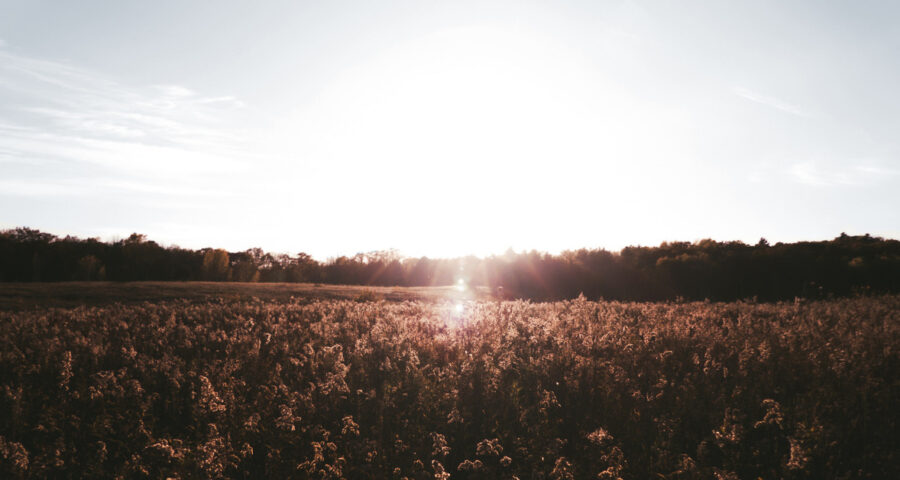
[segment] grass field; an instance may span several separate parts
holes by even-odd
[[[541,303],[500,301],[450,288],[400,289],[255,284],[63,283],[0,286],[0,478],[127,478],[470,479],[814,479],[899,478],[900,460],[896,439],[900,390],[900,296],[778,303],[641,303],[572,301]]]
[[[471,300],[490,299],[490,292],[485,288],[467,289],[461,292],[455,287],[382,287],[284,283],[190,282],[60,282],[56,283],[0,283],[0,310],[14,310],[53,307],[69,308],[80,306],[97,306],[115,303],[155,302],[181,299],[192,302],[201,302],[213,300],[247,300],[254,298],[278,302],[291,300],[292,296],[296,300],[330,299],[412,301]]]

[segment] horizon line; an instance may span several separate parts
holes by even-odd
[[[710,237],[702,237],[691,240],[665,240],[657,244],[645,244],[639,243],[629,244],[617,249],[603,246],[585,246],[574,248],[567,248],[554,251],[532,248],[516,249],[510,246],[500,253],[496,251],[485,255],[472,253],[460,255],[446,256],[416,255],[408,254],[397,248],[370,249],[349,254],[328,255],[324,257],[311,254],[301,249],[293,253],[280,250],[269,250],[261,246],[254,246],[236,249],[212,246],[194,247],[152,239],[149,234],[135,232],[122,236],[116,234],[104,236],[81,236],[69,233],[59,234],[52,231],[26,226],[0,226],[0,233],[20,229],[27,229],[52,235],[61,240],[69,236],[82,241],[94,239],[103,243],[112,244],[125,240],[133,235],[141,235],[148,241],[153,242],[164,248],[176,248],[199,251],[206,250],[224,250],[230,253],[238,253],[257,248],[268,254],[294,257],[302,253],[308,255],[316,261],[325,262],[339,258],[352,258],[362,255],[381,253],[395,253],[399,260],[426,258],[432,260],[456,260],[470,258],[483,259],[499,257],[511,254],[520,255],[537,253],[543,255],[559,256],[567,252],[575,252],[583,250],[594,251],[601,250],[620,255],[624,250],[631,248],[658,248],[666,244],[687,243],[693,245],[708,240],[718,243],[739,243],[749,246],[755,246],[764,239],[771,246],[786,244],[827,242],[844,237],[867,237],[889,241],[900,241],[900,235],[893,235],[868,232],[864,233],[852,233],[842,232],[830,238],[810,239],[771,240],[768,236],[762,235],[753,243],[740,239],[723,240]]]

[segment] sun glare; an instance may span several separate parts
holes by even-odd
[[[446,315],[445,319],[446,325],[452,328],[458,328],[464,326],[464,320],[465,306],[462,301],[456,301],[449,305],[449,310]]]
[[[457,281],[456,289],[460,292],[461,292],[465,291],[467,287],[465,282],[462,278]]]
[[[554,223],[562,223],[567,208],[550,213],[552,201],[575,205],[629,195],[621,186],[633,172],[629,165],[656,152],[641,141],[648,134],[664,144],[671,126],[622,91],[621,87],[598,73],[561,42],[525,28],[483,25],[444,29],[382,51],[341,74],[309,105],[284,122],[289,128],[285,150],[310,159],[327,155],[329,166],[352,169],[358,173],[345,179],[347,189],[372,193],[371,202],[403,203],[409,213],[423,219],[430,229],[401,224],[373,241],[395,245],[409,255],[453,256],[498,254],[510,247],[555,250]],[[392,171],[391,182],[404,187],[373,193],[372,180],[385,174]],[[354,210],[355,200],[335,198],[335,209]],[[457,185],[465,185],[470,194],[458,195]],[[587,237],[592,227],[578,226]],[[536,229],[535,215],[546,225]],[[408,198],[423,198],[429,201],[407,202]],[[421,180],[440,177],[441,183]],[[454,229],[438,228],[450,222]],[[396,238],[404,238],[407,244],[397,244]]]

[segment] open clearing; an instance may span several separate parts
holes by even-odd
[[[231,300],[248,300],[252,298],[276,302],[294,299],[332,299],[414,301],[481,300],[491,298],[489,290],[483,287],[466,288],[463,292],[452,286],[430,287],[388,287],[282,283],[171,282],[60,282],[56,283],[16,283],[0,284],[0,310],[19,310],[46,307],[70,308],[80,306],[97,306],[118,303],[154,302],[183,299],[192,302],[203,302],[218,299]]]

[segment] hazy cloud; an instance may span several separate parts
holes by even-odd
[[[186,186],[166,185],[150,182],[121,180],[117,178],[82,178],[61,179],[56,181],[37,179],[30,179],[0,180],[0,191],[9,195],[36,197],[90,196],[101,194],[116,196],[121,194],[140,195],[162,195],[166,197],[177,197],[192,198],[195,203],[199,199],[216,201],[222,198],[237,196],[232,193],[222,192],[212,189],[205,189]]]
[[[788,173],[797,181],[803,184],[822,187],[839,186],[861,186],[871,184],[883,178],[900,174],[897,170],[873,164],[852,165],[839,167],[822,165],[814,161],[808,161],[792,165]]]
[[[811,117],[809,113],[799,107],[774,97],[769,96],[740,87],[736,87],[731,91],[740,97],[750,101],[771,107],[786,113],[803,117]]]
[[[206,97],[180,85],[131,86],[122,84],[101,74],[60,62],[32,58],[0,49],[0,159],[35,165],[49,161],[65,165],[68,171],[77,171],[80,165],[88,165],[125,176],[136,175],[164,178],[206,173],[213,177],[218,174],[246,170],[252,157],[241,136],[229,127],[228,121],[242,105],[236,98],[228,96]],[[22,192],[21,187],[5,193]]]

